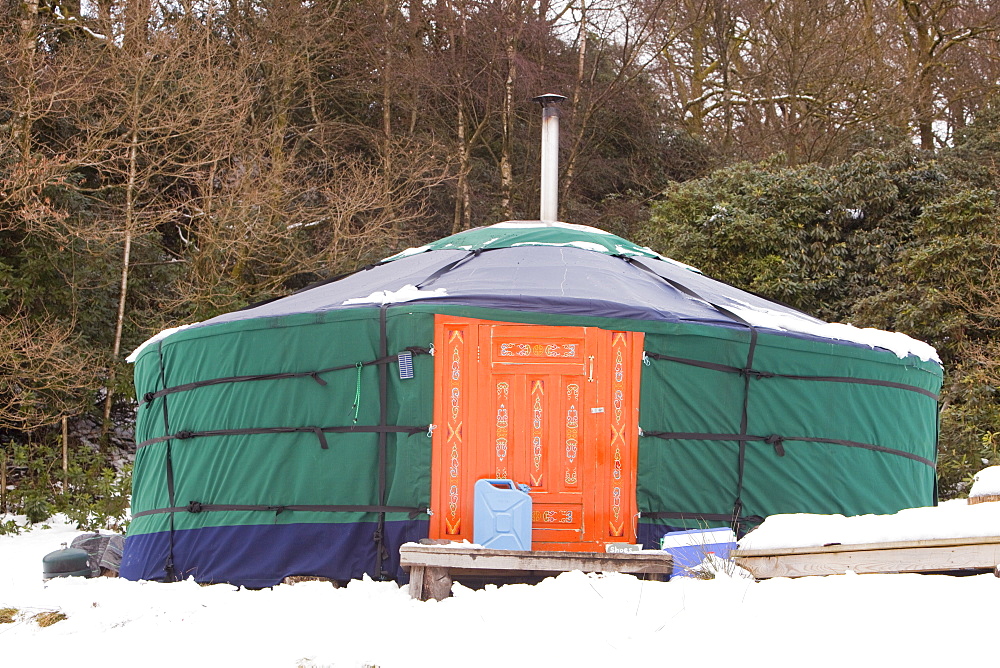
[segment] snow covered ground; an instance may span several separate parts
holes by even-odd
[[[64,578],[41,582],[41,558],[79,533],[56,518],[49,529],[38,528],[18,536],[0,536],[0,607],[20,610],[13,623],[0,624],[0,663],[4,666],[104,666],[113,664],[152,666],[376,666],[387,667],[510,666],[710,665],[769,666],[892,666],[997,665],[994,632],[1000,622],[1000,579],[993,576],[853,575],[755,581],[724,575],[710,581],[678,578],[668,583],[641,581],[631,576],[566,573],[535,586],[514,585],[475,591],[456,585],[453,598],[440,602],[415,602],[396,584],[362,581],[338,590],[328,583],[306,582],[259,591],[238,590],[228,585],[138,583],[115,579]],[[29,617],[42,611],[61,611],[67,618],[43,629]]]

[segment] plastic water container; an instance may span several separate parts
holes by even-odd
[[[673,558],[673,566],[671,577],[689,576],[689,569],[696,567],[710,554],[722,559],[728,559],[732,551],[736,549],[737,543],[735,533],[729,528],[717,528],[713,529],[700,529],[666,533],[661,540],[661,549],[671,554]]]
[[[518,486],[513,481],[504,479],[482,479],[475,482],[474,493],[473,538],[475,543],[491,549],[522,550],[531,550],[531,543],[532,502],[526,486]]]

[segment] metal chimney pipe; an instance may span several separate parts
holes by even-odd
[[[554,222],[558,220],[558,176],[559,168],[558,155],[559,149],[558,104],[567,98],[563,95],[553,94],[544,94],[531,99],[541,105],[542,109],[540,201],[540,221]]]

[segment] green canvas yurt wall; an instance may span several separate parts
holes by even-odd
[[[222,581],[265,587],[291,575],[399,577],[398,545],[427,536],[431,496],[435,363],[432,348],[435,313],[501,322],[589,327],[645,333],[639,397],[638,456],[635,478],[638,541],[653,544],[666,530],[735,524],[744,529],[767,515],[786,512],[883,513],[934,503],[937,397],[943,375],[931,349],[905,337],[830,325],[715,281],[617,237],[589,228],[558,224],[510,223],[471,231],[398,256],[353,275],[260,306],[230,314],[156,338],[134,354],[138,409],[131,523],[121,573],[131,579]],[[399,353],[412,357],[412,378],[400,373]]]

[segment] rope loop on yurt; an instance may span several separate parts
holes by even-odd
[[[352,420],[353,424],[357,423],[359,414],[361,394],[362,373],[363,364],[359,362],[356,366],[357,371],[356,378],[356,386],[354,400],[353,404],[351,408],[354,414]]]
[[[772,434],[764,439],[764,442],[769,445],[773,446],[775,453],[780,457],[785,457],[785,451],[783,444],[784,439],[780,436]]]

